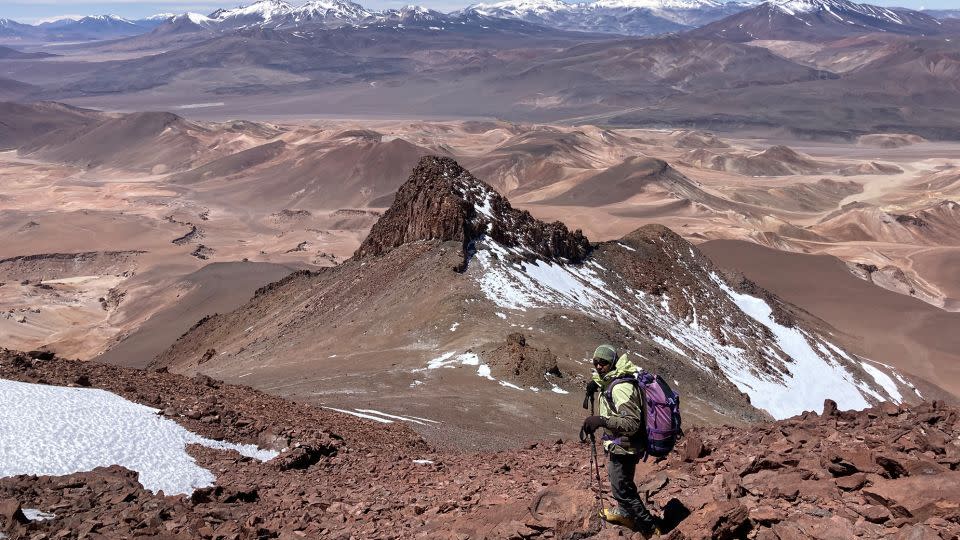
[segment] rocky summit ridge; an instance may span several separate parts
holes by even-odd
[[[532,442],[510,451],[480,453],[440,451],[424,443],[409,428],[342,415],[201,376],[189,378],[162,371],[149,372],[0,350],[0,378],[39,384],[100,388],[157,409],[159,414],[205,436],[252,442],[282,451],[278,457],[262,463],[232,452],[192,446],[187,449],[200,465],[216,472],[216,483],[184,497],[144,491],[135,472],[116,465],[62,476],[17,476],[0,479],[0,531],[10,539],[147,537],[176,539],[347,538],[394,539],[592,539],[640,538],[622,529],[601,525],[596,516],[596,500],[590,479],[589,446],[570,439]],[[666,514],[674,528],[663,535],[666,540],[908,539],[947,540],[960,536],[960,410],[937,401],[902,407],[886,402],[862,411],[841,411],[829,400],[820,413],[810,411],[781,421],[750,425],[688,428],[686,438],[665,461],[641,463],[636,476],[641,492],[655,512]]]
[[[579,230],[571,232],[559,221],[547,224],[533,218],[529,212],[514,209],[507,200],[489,185],[475,177],[452,159],[446,157],[428,156],[421,158],[408,179],[399,189],[392,205],[376,223],[354,255],[358,258],[382,254],[400,245],[423,240],[455,241],[463,243],[465,260],[476,240],[485,236],[505,246],[520,248],[547,259],[580,262],[590,250],[589,240]]]

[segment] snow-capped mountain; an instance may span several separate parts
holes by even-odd
[[[848,0],[771,0],[753,8],[718,21],[693,31],[693,35],[715,38],[719,37],[739,41],[749,41],[757,39],[772,39],[813,41],[835,39],[858,34],[873,32],[886,32],[913,35],[927,35],[939,33],[942,25],[937,19],[923,12],[901,8],[890,8],[852,2]]]
[[[569,30],[646,35],[676,31],[714,21],[747,8],[752,5],[744,2],[721,2],[717,0],[600,0],[571,4],[556,0],[506,0],[501,2],[475,4],[465,9],[489,16],[518,19]]]
[[[335,0],[315,0],[293,10],[284,20],[289,24],[300,24],[305,22],[342,23],[355,23],[373,15],[373,13],[355,2]]]
[[[268,28],[288,28],[306,24],[323,24],[333,26],[357,23],[375,14],[362,6],[348,0],[313,0],[301,6],[294,6],[282,0],[261,0],[248,6],[227,10],[221,9],[208,16],[220,29],[241,28],[254,26]]]
[[[219,25],[229,27],[242,27],[267,23],[278,17],[288,14],[293,10],[291,5],[281,0],[261,0],[252,4],[231,9],[220,9],[210,14],[209,18],[215,20]]]
[[[161,33],[212,31],[228,31],[252,28],[291,29],[303,26],[334,28],[350,25],[383,25],[444,23],[449,22],[487,26],[495,19],[515,20],[564,30],[635,35],[649,35],[680,31],[716,20],[747,8],[749,0],[723,2],[719,0],[597,0],[593,2],[567,3],[561,0],[505,0],[500,2],[476,4],[464,9],[446,14],[420,6],[413,6],[375,11],[349,0],[311,0],[301,5],[295,5],[283,0],[260,0],[248,5],[229,9],[220,9],[208,15],[193,13],[174,14],[163,13],[137,20],[129,20],[113,15],[105,15],[76,18],[68,17],[34,26],[9,21],[6,27],[0,23],[0,36],[20,37],[29,35],[41,39],[105,39],[141,34],[156,28]]]
[[[26,25],[11,21],[9,27],[14,30],[8,33],[3,32],[4,25],[0,22],[0,36],[15,34],[24,39],[31,39],[51,41],[66,40],[87,40],[110,39],[137,35],[142,34],[164,23],[172,15],[162,14],[136,20],[131,20],[115,15],[106,14],[87,16],[66,16],[47,20],[35,25]]]
[[[0,18],[0,38],[15,39],[22,39],[30,37],[37,33],[37,28],[33,26],[20,23],[10,19],[4,18]]]
[[[216,27],[217,22],[209,17],[198,13],[189,12],[183,14],[175,15],[165,20],[162,25],[155,29],[152,33],[159,35],[182,34],[198,32],[202,32]]]

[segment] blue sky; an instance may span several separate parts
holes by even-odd
[[[207,13],[222,7],[234,7],[238,5],[251,3],[256,0],[233,0],[229,1],[211,0],[146,0],[142,1],[120,0],[102,0],[95,2],[84,0],[0,0],[0,18],[10,18],[21,22],[32,23],[48,18],[66,15],[105,14],[116,14],[124,17],[135,18],[166,12],[180,13],[188,11]],[[412,3],[420,4],[443,11],[454,10],[479,0],[359,0],[365,7],[377,9],[400,6]],[[891,6],[897,5],[917,9],[960,9],[960,0],[860,0],[871,4]],[[287,0],[293,5],[303,4],[307,0]]]

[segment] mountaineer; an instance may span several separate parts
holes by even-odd
[[[649,538],[660,534],[660,520],[651,515],[640,498],[634,477],[638,461],[648,453],[647,408],[638,375],[644,374],[625,354],[619,357],[612,345],[599,345],[593,355],[594,374],[587,386],[585,405],[597,392],[601,392],[599,415],[586,417],[581,431],[592,436],[598,428],[606,428],[602,438],[604,450],[609,457],[607,467],[612,494],[618,503],[618,508],[601,508],[600,517],[605,521],[637,531]],[[676,402],[676,431],[679,432],[679,401],[677,397]],[[653,385],[662,379],[654,377]]]

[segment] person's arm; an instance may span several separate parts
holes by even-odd
[[[613,403],[614,407],[606,421],[606,427],[620,435],[632,437],[639,433],[643,428],[642,406],[638,404],[641,400],[635,396],[639,391],[633,384],[621,383],[614,386],[612,392]]]

